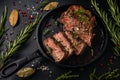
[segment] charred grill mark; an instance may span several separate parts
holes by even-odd
[[[58,45],[61,49],[66,55],[69,53],[64,47],[61,43],[62,42],[57,40],[53,37],[51,37],[54,41],[56,45]]]
[[[63,34],[64,36],[70,44],[73,44],[66,34],[65,33],[64,31]],[[71,48],[73,48],[72,45]]]
[[[68,52],[68,56],[72,54],[73,53],[73,49],[71,48],[70,44],[65,37],[64,38],[63,32],[58,32],[60,33],[55,34],[53,37],[58,40],[62,42],[61,43],[64,47],[69,53]]]
[[[54,40],[51,38],[47,38],[49,39],[44,40],[44,45],[45,45],[47,49],[52,49],[52,54],[51,55],[55,61],[55,62],[59,62],[63,60],[65,58],[65,54],[64,53],[59,46],[55,44]]]
[[[69,34],[71,32],[66,32],[68,31],[64,32],[64,34],[70,43],[71,44],[71,48],[72,48],[76,51],[75,45],[76,46],[79,44],[77,43],[76,43],[74,38],[70,39],[72,38],[68,37],[73,35]]]

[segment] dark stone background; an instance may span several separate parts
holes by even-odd
[[[113,64],[108,65],[109,61],[109,59],[112,55],[114,58],[114,55],[112,51],[110,46],[111,46],[109,41],[106,49],[103,55],[97,60],[93,63],[83,68],[76,68],[74,69],[70,68],[66,68],[60,67],[53,63],[47,60],[44,62],[42,63],[50,68],[48,69],[50,70],[43,71],[39,70],[32,76],[28,78],[24,79],[19,78],[14,74],[9,77],[5,78],[1,78],[0,80],[54,80],[63,73],[70,71],[70,70],[73,71],[73,74],[78,74],[81,76],[78,78],[72,80],[89,80],[89,74],[94,70],[92,69],[96,68],[96,74],[99,75],[105,72],[112,70],[116,68],[119,68],[120,64],[120,59],[119,57],[115,57],[114,61],[113,59]],[[38,49],[37,43],[35,39],[34,38],[36,35],[36,30],[35,30],[32,35],[29,39],[29,40],[25,42],[22,46],[19,51],[17,51],[15,55],[13,55],[9,61],[9,63],[16,60],[26,56],[30,54],[31,54]],[[4,5],[7,5],[8,7],[8,17],[10,13],[10,11],[14,8],[24,10],[26,10],[26,5],[28,8],[28,4],[30,6],[34,5],[36,8],[37,4],[36,5],[35,0],[0,0],[0,15],[2,15],[2,12],[4,8]],[[13,29],[11,27],[8,21],[8,19],[7,17],[6,29],[9,28],[10,28],[7,33],[10,35],[8,35],[10,40],[13,40],[19,32],[24,26],[25,21],[29,21],[26,17],[22,17],[21,13],[19,16],[19,22],[17,26]],[[71,3],[79,3],[88,7],[91,7],[90,2],[90,0],[50,0],[53,1],[59,1],[60,3],[60,5]],[[98,0],[98,3],[101,8],[108,10],[106,3],[105,5],[105,0]],[[39,58],[38,58],[25,65],[24,67],[27,66],[31,66],[31,65],[35,60],[39,60]],[[14,34],[12,35],[9,34],[12,32],[14,32]],[[39,64],[37,63],[34,64],[37,66],[39,66]],[[100,64],[103,64],[103,67],[100,67]],[[19,1],[21,1],[21,3],[19,6]],[[15,1],[15,6],[14,4]],[[3,48],[2,46],[1,49]]]

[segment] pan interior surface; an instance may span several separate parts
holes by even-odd
[[[93,33],[94,31],[95,35],[93,39],[91,44],[91,48],[89,47],[86,47],[83,53],[80,55],[79,56],[73,55],[67,59],[59,63],[56,63],[62,65],[62,66],[73,67],[82,67],[87,65],[91,63],[97,59],[102,55],[105,48],[106,48],[107,40],[107,32],[105,26],[99,17],[94,13],[93,12],[93,16],[94,14],[97,20],[97,24],[96,27],[93,28]],[[58,22],[59,19],[62,13],[67,10],[70,5],[66,5],[59,7],[47,13],[43,18],[39,25],[37,34],[38,36],[38,38],[39,48],[41,52],[45,57],[54,62],[53,58],[47,53],[47,49],[44,47],[43,42],[46,39],[61,31],[63,31],[63,25]],[[92,48],[93,51],[91,51],[91,49]]]

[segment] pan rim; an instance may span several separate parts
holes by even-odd
[[[44,57],[47,57],[45,58],[56,64],[59,66],[65,67],[72,68],[85,67],[91,64],[100,58],[103,54],[107,46],[108,40],[108,34],[107,29],[104,23],[98,14],[92,10],[88,8],[87,8],[81,4],[77,4],[79,3],[75,4],[68,4],[62,5],[54,9],[47,12],[42,18],[37,27],[36,33],[37,37],[37,40],[38,48]],[[104,28],[105,33],[104,36],[105,34],[104,44],[102,48],[102,50],[99,54],[98,53],[96,57],[93,58],[95,59],[92,59],[87,63],[80,65],[80,64],[75,66],[62,64],[61,63],[57,63],[52,60],[49,58],[48,57],[46,54],[46,52],[45,54],[40,45],[39,39],[39,35],[38,37],[39,33],[39,28],[41,24],[44,19],[44,17],[45,19],[47,15],[48,15],[57,9],[61,8],[62,6],[63,8],[67,6],[68,7],[71,5],[78,5],[82,6],[87,9],[91,11],[91,12],[95,14],[95,17],[96,15],[98,19],[99,18]]]

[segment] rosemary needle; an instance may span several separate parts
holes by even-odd
[[[120,13],[119,8],[116,2],[116,1],[111,0],[107,0],[107,2],[109,6],[110,9],[108,10],[110,11],[112,16],[116,23],[116,26],[117,24],[120,29]]]
[[[34,30],[35,27],[39,22],[42,16],[43,15],[38,15],[36,19],[35,18],[34,22],[28,25],[23,29],[21,31],[17,36],[15,40],[11,42],[8,42],[8,47],[6,52],[2,52],[0,56],[0,60],[1,62],[0,66],[4,65],[6,59],[7,59],[13,55],[13,53],[14,55],[16,51],[19,50],[20,46],[21,48],[22,43],[23,43],[30,37],[30,33]]]
[[[120,56],[120,35],[119,37],[120,33],[120,27],[117,26],[119,25],[116,25],[118,22],[119,21],[115,22],[111,19],[113,18],[114,20],[114,17],[118,16],[119,19],[120,15],[119,17],[118,15],[113,13],[116,13],[120,12],[117,10],[117,12],[116,11],[115,9],[117,9],[115,8],[119,9],[114,5],[118,5],[113,2],[112,1],[112,0],[111,1],[110,3],[109,1],[111,0],[108,0],[108,4],[110,4],[108,5],[113,7],[110,7],[110,12],[113,17],[111,18],[112,17],[108,17],[108,14],[97,6],[97,4],[95,0],[91,0],[91,2],[97,12],[105,24],[109,32],[111,39],[111,40],[114,44],[113,49],[114,53],[116,56]],[[112,12],[113,11],[115,12]]]
[[[0,24],[0,46],[2,44],[3,40],[1,39],[5,31],[5,26],[7,14],[7,7],[5,5],[3,13],[1,17]]]
[[[39,9],[49,3],[49,1],[47,0],[43,0],[45,1],[40,2],[37,7],[37,9]]]
[[[98,76],[96,74],[96,69],[94,69],[92,73],[89,75],[89,79],[92,80],[108,80],[120,78],[119,69],[115,69],[111,71],[106,72]]]
[[[68,79],[72,80],[71,79],[79,77],[79,75],[71,75],[72,71],[68,71],[70,72],[67,72],[56,78],[58,79],[55,80],[70,80]]]

